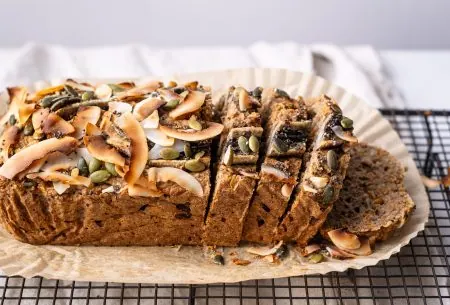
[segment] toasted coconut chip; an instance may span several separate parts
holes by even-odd
[[[421,179],[422,181],[425,186],[429,188],[438,188],[442,183],[442,181],[434,179],[432,179],[423,175],[422,174]]]
[[[284,180],[289,179],[289,175],[283,171],[274,167],[263,164],[261,167],[261,173],[272,175],[281,180]]]
[[[101,191],[103,193],[114,193],[116,192],[114,186],[112,185],[106,188]]]
[[[92,136],[85,136],[83,139],[87,149],[92,156],[99,160],[106,162],[112,163],[117,165],[124,166],[125,164],[125,158],[121,155],[117,149],[107,143],[105,138],[101,135],[94,135]]]
[[[25,103],[19,106],[19,123],[22,125],[24,125],[33,113],[35,109],[35,104],[25,104]]]
[[[65,137],[60,139],[56,138],[50,138],[29,146],[23,149],[7,160],[0,168],[0,175],[6,178],[11,179],[19,173],[23,171],[29,167],[34,160],[40,159],[52,152],[57,151],[65,153],[69,153],[75,150],[77,146],[77,140],[72,137]]]
[[[73,168],[77,166],[77,160],[76,155],[72,155],[68,156],[62,153],[57,151],[57,152],[50,153],[47,157],[45,163],[41,168],[42,171],[52,172],[54,171],[63,170],[67,170]]]
[[[124,131],[131,140],[131,152],[130,169],[126,174],[124,178],[126,182],[130,185],[134,184],[144,171],[148,158],[148,148],[146,136],[142,128],[139,123],[134,116],[130,113],[125,113],[119,118],[118,123],[119,127]]]
[[[156,110],[166,103],[166,102],[158,98],[149,97],[136,104],[133,110],[133,114],[134,114],[138,121],[142,121],[150,115]]]
[[[127,112],[131,112],[133,107],[132,106],[131,104],[123,102],[109,102],[108,105],[109,106],[108,111],[109,111],[116,114],[122,114]]]
[[[163,146],[160,145],[156,144],[155,144],[149,152],[149,159],[151,160],[155,160],[160,159],[162,158],[160,154],[161,150],[167,147]],[[181,153],[182,151],[183,153],[184,149],[185,142],[184,142],[180,140],[175,140],[173,145],[170,147]]]
[[[55,190],[59,195],[63,194],[66,190],[70,188],[70,184],[63,183],[58,181],[53,181],[53,187]]]
[[[349,249],[351,250],[358,249],[361,245],[359,238],[354,234],[344,231],[346,230],[340,229],[337,229],[330,231],[327,233],[334,245],[341,249]]]
[[[91,181],[89,178],[81,176],[73,177],[69,175],[63,173],[57,172],[38,172],[40,173],[36,173],[28,174],[26,178],[33,179],[39,178],[45,181],[60,182],[71,185],[82,185],[87,187],[91,185]]]
[[[347,253],[348,253],[359,256],[367,256],[373,253],[372,252],[372,251],[369,240],[366,238],[361,238],[361,246],[357,249],[339,249],[341,250]]]
[[[339,259],[345,259],[352,258],[356,257],[356,256],[350,253],[343,251],[338,248],[334,246],[327,246],[326,249],[329,253],[331,257]]]
[[[317,244],[312,244],[300,249],[300,254],[303,256],[307,256],[311,254],[315,253],[321,250],[321,246]]]
[[[46,119],[50,113],[50,110],[47,108],[42,108],[33,113],[32,118],[32,123],[34,130],[39,131],[37,130],[41,130],[41,127],[43,123]]]
[[[100,128],[95,125],[91,123],[87,123],[85,127],[85,135],[88,136],[95,136],[102,135],[102,132]]]
[[[76,130],[75,129],[70,123],[66,121],[56,114],[54,113],[50,113],[44,121],[42,125],[42,130],[45,134],[56,135],[64,135],[72,133]]]
[[[37,98],[41,98],[47,95],[53,94],[60,91],[64,89],[64,85],[62,84],[58,84],[58,85],[51,87],[46,88],[39,91],[35,93],[35,94]]]
[[[82,91],[95,91],[95,87],[87,83],[79,83],[72,79],[67,79],[65,82],[65,84],[70,86],[75,89]]]
[[[17,175],[18,179],[23,179],[27,174],[34,173],[38,172],[46,162],[48,156],[46,156],[42,158],[34,161],[31,164],[28,168]]]
[[[276,253],[277,249],[280,248],[283,243],[283,241],[280,241],[278,244],[271,248],[265,247],[251,247],[246,249],[246,252],[260,256],[264,257],[265,256],[271,255]]]
[[[248,91],[243,88],[237,88],[240,89],[239,94],[239,107],[240,111],[245,111],[251,107],[251,104],[249,95]]]
[[[194,112],[201,108],[205,101],[206,95],[206,93],[198,91],[191,91],[187,96],[184,101],[173,110],[169,112],[169,117],[176,119],[187,114]]]
[[[19,138],[19,134],[20,130],[17,126],[9,126],[4,132],[1,137],[0,140],[1,157],[2,157],[4,163],[9,157],[9,152],[11,145],[15,144]]]
[[[163,195],[160,191],[156,191],[136,184],[134,185],[128,185],[128,195],[132,197],[159,197]]]
[[[109,100],[111,97],[113,93],[113,91],[111,87],[109,85],[105,84],[100,84],[95,90],[95,94],[97,97],[98,98],[102,100]]]
[[[23,87],[13,87],[11,88],[6,88],[9,96],[9,107],[7,113],[1,118],[0,123],[2,125],[6,123],[11,115],[13,115],[18,119],[19,123],[23,125],[26,122],[33,112],[36,104],[26,104],[27,94],[27,88]]]
[[[95,106],[88,106],[80,109],[74,118],[72,124],[75,129],[75,131],[73,135],[75,138],[80,139],[84,136],[87,124],[90,123],[94,125],[98,122],[99,119],[101,114],[101,110],[99,107]]]
[[[192,82],[188,82],[184,84],[184,87],[191,90],[196,90],[198,86],[198,81],[190,81]]]
[[[318,190],[317,190],[313,188],[309,185],[307,183],[303,183],[302,186],[303,190],[307,192],[309,192],[314,194],[318,193]]]
[[[207,122],[207,128],[203,129],[199,131],[192,130],[184,131],[177,129],[173,129],[164,125],[160,125],[159,129],[168,136],[178,139],[188,141],[199,141],[208,139],[213,138],[218,135],[223,131],[224,127],[222,124],[211,122]]]
[[[106,143],[112,146],[118,150],[122,154],[128,158],[132,157],[131,156],[131,140],[129,136],[115,123],[109,120],[105,120],[101,122],[103,126],[102,129],[106,135]]]
[[[165,146],[172,146],[174,143],[175,139],[170,137],[169,137],[159,129],[146,129],[144,130],[146,138],[150,140],[152,142],[158,145]]]
[[[164,85],[160,82],[156,81],[152,81],[137,86],[137,87],[128,90],[124,92],[119,93],[116,95],[120,100],[124,100],[129,98],[132,97],[136,97],[143,96],[146,94],[153,92]]]
[[[171,181],[177,184],[197,196],[202,197],[204,194],[202,186],[196,178],[190,174],[180,169],[171,167],[161,167],[159,168],[153,167],[148,169],[148,173],[149,181],[160,182],[164,182]]]
[[[158,128],[159,124],[159,117],[158,110],[154,110],[152,114],[140,122],[141,126],[145,129],[154,129]]]
[[[314,176],[309,178],[310,182],[317,188],[321,188],[325,187],[328,183],[329,179],[326,177],[318,177]]]
[[[91,155],[86,147],[76,148],[76,153],[78,157],[83,157],[88,164],[92,160],[93,156]]]
[[[344,132],[344,131],[341,126],[336,125],[331,128],[337,137],[343,140],[350,142],[358,142],[358,139],[354,136],[348,133]]]
[[[174,100],[182,101],[180,95],[171,90],[162,88],[156,90],[165,101],[168,102]]]
[[[123,178],[129,170],[129,166],[127,165],[123,166],[115,165],[115,169],[119,176]]]

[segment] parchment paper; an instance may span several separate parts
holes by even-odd
[[[309,74],[276,69],[239,69],[233,70],[162,77],[156,79],[169,80],[173,79],[180,82],[196,80],[203,84],[212,86],[215,100],[231,85],[241,85],[251,89],[257,86],[282,88],[292,95],[315,96],[324,93],[335,98],[339,103],[346,115],[354,120],[355,132],[361,142],[366,142],[386,149],[399,159],[408,169],[405,180],[406,187],[417,207],[407,223],[389,240],[378,244],[372,255],[343,261],[330,259],[320,264],[309,264],[294,251],[279,265],[256,259],[241,249],[231,248],[225,249],[225,266],[216,265],[206,258],[201,247],[183,247],[179,249],[172,247],[75,247],[53,246],[33,246],[16,241],[0,228],[0,269],[7,275],[20,275],[27,278],[39,275],[51,279],[140,283],[200,283],[233,282],[255,279],[274,278],[345,270],[349,268],[359,269],[389,258],[392,254],[396,253],[423,229],[428,218],[429,202],[417,168],[402,141],[387,120],[383,118],[379,112],[345,90],[319,77]],[[234,265],[231,260],[230,252],[237,252],[240,259],[250,259],[252,263],[246,266]]]

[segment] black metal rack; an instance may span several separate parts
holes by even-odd
[[[315,275],[268,280],[250,281],[232,284],[194,285],[163,285],[100,283],[59,281],[36,278],[26,280],[20,277],[8,277],[0,276],[0,305],[23,304],[150,304],[158,305],[229,304],[243,305],[264,304],[282,305],[313,304],[431,304],[450,305],[450,188],[441,188],[427,191],[431,202],[430,219],[425,229],[396,255],[374,266],[358,270],[351,270],[341,273],[333,272],[326,275]],[[450,165],[450,111],[421,111],[385,109],[381,111],[398,132],[421,170],[430,177],[439,178],[445,176]]]

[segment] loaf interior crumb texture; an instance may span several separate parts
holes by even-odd
[[[414,208],[414,203],[406,191],[403,183],[404,175],[404,170],[402,165],[398,160],[385,150],[364,144],[353,144],[350,149],[351,161],[341,194],[321,231],[324,237],[328,238],[327,232],[333,229],[342,228],[360,236],[366,236],[373,242],[377,240],[383,240],[390,236],[395,229],[403,225]]]

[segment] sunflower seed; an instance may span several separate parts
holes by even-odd
[[[90,176],[91,181],[94,183],[101,183],[107,181],[111,176],[111,174],[106,170],[100,170],[93,172]]]
[[[24,130],[23,131],[25,136],[28,136],[33,135],[34,131],[34,130],[33,126],[31,122],[28,122],[24,128]]]
[[[256,136],[252,135],[253,136],[250,136],[248,143],[250,150],[256,153],[258,153],[260,145],[258,138]]]
[[[83,101],[86,101],[92,99],[94,96],[94,92],[92,91],[87,91],[83,93],[81,97]]]
[[[189,120],[188,119],[188,123],[189,127],[193,129],[198,131],[202,130],[202,126],[200,122],[198,122],[195,116],[191,116]]]
[[[183,149],[185,156],[185,157],[190,158],[192,156],[192,152],[191,145],[189,143],[185,143]]]
[[[238,139],[238,145],[241,151],[246,154],[250,153],[250,150],[247,138],[243,136],[240,136]]]
[[[319,263],[324,259],[323,255],[319,253],[314,253],[316,254],[313,254],[308,257],[308,261],[315,264]]]
[[[331,201],[333,198],[334,194],[334,190],[332,186],[331,185],[327,185],[324,190],[323,195],[323,204],[328,205]]]
[[[179,100],[175,99],[173,100],[172,100],[166,103],[163,107],[163,108],[167,110],[171,110],[177,107],[179,103]]]
[[[233,163],[234,153],[230,146],[229,145],[224,155],[223,163],[226,165],[231,166]]]
[[[160,155],[161,157],[166,160],[173,160],[178,158],[179,156],[179,152],[176,150],[172,148],[163,148],[162,150],[161,148]]]
[[[185,168],[192,172],[199,172],[203,171],[206,167],[206,166],[203,162],[193,159],[195,160],[189,160],[185,162]]]
[[[224,265],[224,257],[221,255],[214,255],[213,260],[214,263],[218,265]]]
[[[344,116],[341,120],[341,122],[340,122],[342,127],[346,129],[352,128],[353,126],[353,120],[352,120],[349,118]]]
[[[337,156],[335,152],[336,151],[330,150],[327,153],[327,164],[330,169],[334,171],[335,170],[337,169],[338,165],[338,161]]]
[[[107,162],[106,161],[105,166],[106,170],[112,175],[114,176],[118,176],[118,174],[116,170],[115,169],[115,164]]]
[[[70,95],[75,97],[79,95],[78,94],[76,90],[75,89],[68,85],[64,85],[64,88],[66,92]]]
[[[102,162],[99,160],[95,158],[92,158],[92,159],[89,163],[88,169],[89,167],[89,173],[92,173],[98,170],[99,170],[102,165]]]
[[[14,115],[13,113],[9,118],[9,124],[11,125],[15,125],[16,121],[17,121],[15,116]]]
[[[205,155],[205,151],[200,151],[196,153],[194,157],[195,160],[199,160],[201,158]]]

